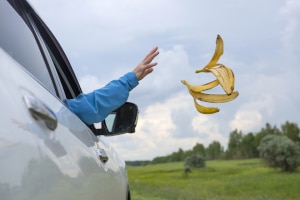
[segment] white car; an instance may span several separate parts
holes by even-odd
[[[112,200],[130,199],[130,194],[125,163],[114,150],[103,142],[103,137],[134,132],[139,108],[133,103],[126,103],[114,112],[102,123],[100,129],[95,126],[89,126],[84,123],[64,105],[64,99],[73,98],[82,92],[70,64],[63,50],[51,32],[37,14],[25,0],[0,0],[0,92],[1,96],[0,111],[0,200],[7,200],[17,199],[22,200],[41,200],[45,199],[66,200],[74,200],[78,199],[91,200],[99,199]]]

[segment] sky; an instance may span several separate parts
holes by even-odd
[[[68,56],[84,92],[89,92],[102,87],[110,81],[116,79],[133,69],[153,47],[158,46],[160,54],[155,60],[158,64],[153,73],[143,79],[135,89],[131,91],[128,101],[136,103],[139,107],[139,118],[135,133],[111,137],[104,139],[116,149],[124,160],[150,160],[158,156],[164,156],[180,149],[189,150],[198,142],[206,147],[213,141],[218,141],[226,150],[230,132],[236,129],[245,134],[258,131],[268,123],[279,127],[287,121],[300,124],[300,77],[300,0],[294,0],[226,0],[213,0],[209,1],[199,0],[90,0],[83,1],[78,0],[28,0],[55,35]],[[224,53],[219,61],[232,69],[235,75],[235,91],[239,91],[239,96],[231,102],[215,104],[202,103],[206,106],[216,106],[220,108],[219,112],[211,115],[199,114],[194,107],[193,100],[180,80],[186,80],[193,84],[202,84],[214,79],[213,75],[195,74],[195,70],[206,65],[214,52],[216,37],[219,33],[224,40]],[[224,92],[219,88],[215,92],[219,93]]]

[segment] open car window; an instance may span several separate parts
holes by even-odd
[[[38,81],[48,89],[51,93],[56,94],[56,88],[51,79],[52,77],[48,67],[44,61],[44,58],[36,41],[35,37],[32,32],[29,28],[24,22],[21,16],[15,14],[15,12],[11,6],[7,1],[0,1],[0,23],[1,27],[0,32],[0,47],[24,68],[28,72]],[[10,23],[6,23],[9,18]],[[14,26],[11,25],[13,22]]]

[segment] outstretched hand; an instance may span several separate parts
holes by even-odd
[[[152,63],[153,59],[159,54],[158,47],[154,47],[146,56],[142,62],[138,64],[136,68],[133,71],[136,75],[138,79],[138,80],[142,80],[142,79],[153,71],[153,67],[157,65],[157,62]]]

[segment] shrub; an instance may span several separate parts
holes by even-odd
[[[200,168],[205,167],[205,162],[204,158],[199,155],[194,154],[185,158],[185,167],[187,168],[191,167]]]
[[[260,151],[260,156],[270,167],[279,168],[284,171],[287,171],[292,172],[296,170],[299,165],[300,167],[300,149],[299,145],[288,138],[289,137],[284,136],[272,135],[268,135],[263,138],[262,139],[258,147],[259,153]]]

